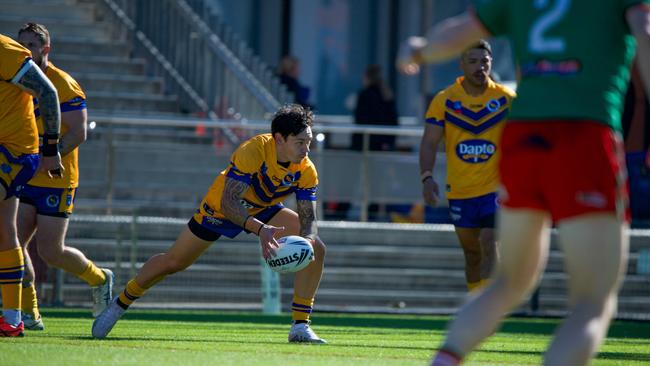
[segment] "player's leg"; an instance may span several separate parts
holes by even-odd
[[[492,228],[481,228],[479,235],[479,239],[481,251],[481,265],[480,269],[481,281],[481,286],[487,284],[487,280],[491,277],[499,260],[498,248],[495,230]]]
[[[157,254],[149,258],[134,278],[129,281],[121,294],[96,318],[92,328],[92,335],[96,338],[103,338],[107,336],[115,324],[130,305],[142,296],[149,289],[168,275],[184,270],[192,264],[211,244],[215,240],[205,240],[198,237],[187,225],[174,243],[165,253]]]
[[[1,178],[0,181],[4,184],[0,184],[0,207],[0,291],[2,299],[2,304],[3,316],[0,320],[0,337],[7,336],[18,336],[22,335],[23,325],[21,318],[21,310],[22,280],[24,269],[24,260],[21,248],[18,242],[16,226],[16,217],[18,205],[18,200],[16,197],[6,198],[7,194],[7,186]]]
[[[559,231],[560,243],[565,254],[565,266],[568,276],[570,308],[569,314],[557,332],[547,354],[546,363],[550,365],[585,365],[596,351],[606,333],[611,318],[616,310],[616,302],[619,285],[626,267],[628,252],[628,240],[625,231],[628,225],[625,220],[627,196],[624,151],[621,136],[600,123],[567,121],[559,125],[565,135],[574,137],[564,141],[556,159],[564,158],[563,163],[556,168],[559,184],[547,183],[554,191],[546,198],[552,205]]]
[[[545,365],[586,365],[597,350],[606,334],[611,318],[616,312],[618,290],[626,267],[629,240],[625,232],[627,228],[615,214],[600,213],[598,214],[589,214],[561,221],[558,226],[561,246],[564,252],[569,291],[570,311],[568,316],[557,331],[554,339],[546,355]]]
[[[22,280],[24,273],[24,257],[17,235],[17,216],[19,201],[16,194],[20,187],[28,181],[35,173],[39,158],[38,154],[27,154],[15,157],[0,145],[0,163],[3,167],[0,171],[0,292],[3,303],[3,316],[0,320],[0,336],[22,336],[24,327],[21,318],[21,310]]]
[[[463,251],[465,262],[465,274],[468,290],[471,291],[480,287],[482,278],[481,273],[481,244],[479,240],[480,228],[455,226],[455,231]]]
[[[545,265],[548,253],[549,239],[550,217],[542,211],[526,209],[513,209],[503,208],[499,214],[499,234],[501,250],[501,260],[490,284],[464,305],[450,325],[446,340],[432,365],[451,365],[456,364],[487,337],[494,333],[501,319],[524,299],[534,288]]]
[[[315,295],[320,283],[323,271],[326,251],[324,243],[317,237],[314,246],[314,261],[304,269],[296,273],[294,279],[294,294],[292,304],[292,314],[293,324],[289,336],[289,341],[294,342],[325,343],[325,341],[320,338],[313,332],[309,326],[311,313],[313,308]],[[283,208],[269,220],[268,224],[275,226],[284,226],[285,230],[279,233],[278,236],[296,235],[300,235],[300,227],[298,214],[288,208]]]
[[[23,203],[19,203],[17,218],[17,228],[18,240],[22,247],[25,265],[25,270],[22,283],[22,291],[21,302],[22,318],[24,322],[25,329],[32,330],[43,330],[44,326],[39,312],[35,287],[35,273],[30,256],[28,252],[28,247],[36,228],[36,210],[34,206],[28,205]]]
[[[93,289],[93,316],[97,316],[112,301],[112,289],[114,281],[114,276],[111,270],[97,267],[95,263],[89,259],[78,249],[65,245],[65,238],[69,222],[68,217],[53,216],[39,213],[37,220],[36,243],[40,257],[49,265],[63,270],[76,276],[85,282]]]
[[[498,211],[499,203],[498,194],[495,192],[480,197],[479,204],[478,225],[481,229],[479,235],[479,239],[481,250],[481,286],[485,286],[493,273],[499,260],[498,247],[496,236],[496,215]]]

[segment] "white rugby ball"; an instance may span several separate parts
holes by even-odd
[[[274,271],[281,273],[297,272],[303,269],[311,263],[314,259],[314,252],[312,246],[309,241],[304,238],[299,236],[292,235],[278,239],[279,248],[275,249],[276,255],[268,258],[266,262],[270,268]]]

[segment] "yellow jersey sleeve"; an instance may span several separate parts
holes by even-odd
[[[0,79],[9,82],[11,82],[25,63],[31,60],[31,53],[26,49],[16,42],[7,37],[2,36],[0,39]]]
[[[81,87],[74,78],[64,71],[56,67],[50,62],[45,73],[57,90],[59,97],[61,116],[61,136],[65,136],[68,131],[66,123],[66,112],[86,109],[86,97]],[[79,181],[78,152],[78,148],[76,148],[66,155],[62,156],[62,164],[64,168],[62,179],[50,179],[46,173],[42,172],[38,172],[29,182],[30,185],[42,187],[59,188],[73,188],[78,186]],[[44,132],[43,123],[38,106],[38,100],[34,99],[35,108],[34,112],[37,118],[37,123],[39,134]]]
[[[67,74],[64,74],[59,83],[54,85],[59,92],[60,106],[61,113],[69,112],[70,111],[86,109],[86,96],[79,84],[71,77]]]
[[[34,109],[31,95],[25,92],[16,84],[30,67],[37,67],[31,60],[31,53],[15,41],[8,37],[0,35],[0,126],[0,145],[6,147],[15,155],[30,153],[38,153],[38,140],[36,124],[34,116]]]
[[[226,176],[230,178],[238,180],[250,185],[253,174],[257,173],[259,171],[265,160],[265,152],[263,144],[260,143],[259,139],[253,138],[240,145],[232,155],[230,165],[227,170]]]
[[[49,63],[48,67],[46,71],[46,75],[50,80],[57,91],[60,105],[60,112],[63,113],[76,110],[82,110],[87,108],[86,101],[86,96],[78,82],[68,74],[62,70]],[[44,130],[42,120],[40,116],[39,104],[37,99],[34,99],[35,111],[39,133],[42,134]],[[61,124],[61,136],[65,133],[67,129],[64,123]],[[63,114],[61,122],[65,122]]]
[[[318,178],[316,169],[312,161],[306,159],[306,163],[301,175],[300,179],[298,181],[298,185],[295,192],[296,198],[297,200],[301,200],[316,201],[318,196],[316,195],[318,184]]]
[[[425,121],[426,123],[444,127],[445,113],[445,103],[444,105],[445,97],[445,92],[441,91],[434,97],[429,106],[425,116]]]

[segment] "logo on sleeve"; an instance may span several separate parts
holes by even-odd
[[[486,162],[496,153],[497,147],[490,141],[478,139],[469,140],[461,141],[456,147],[456,153],[459,158],[465,162],[473,164]]]

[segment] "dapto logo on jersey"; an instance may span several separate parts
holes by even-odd
[[[487,161],[496,153],[497,147],[492,142],[485,140],[476,139],[470,140],[461,141],[456,147],[456,153],[459,158],[465,162],[470,163],[482,163]]]

